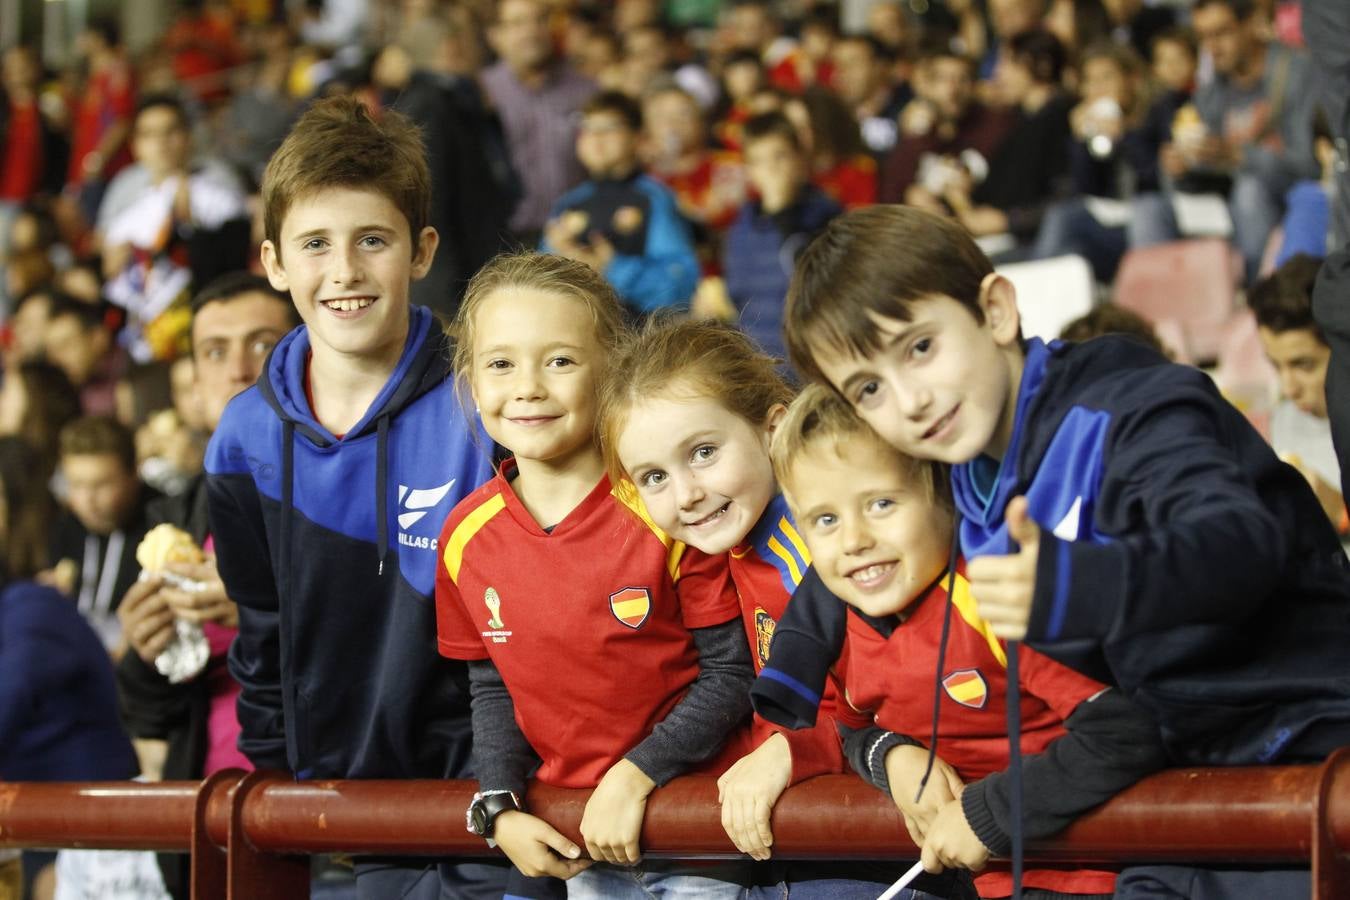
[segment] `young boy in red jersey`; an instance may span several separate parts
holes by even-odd
[[[846,735],[845,750],[858,773],[893,797],[928,868],[982,868],[991,854],[1007,854],[1012,830],[1007,773],[1009,750],[1005,721],[1009,674],[1007,648],[978,614],[961,562],[948,561],[955,516],[940,468],[906,457],[886,444],[830,389],[812,384],[794,402],[773,436],[771,451],[775,471],[813,557],[815,576],[804,581],[792,603],[846,615],[831,593],[847,602],[847,638],[839,667],[849,703],[874,723]],[[1029,837],[1047,836],[1167,761],[1155,723],[1117,692],[1024,646],[1018,649],[1024,792],[1023,827]],[[767,672],[773,682],[787,686],[817,683],[834,659],[809,635],[793,634],[785,617],[775,641]],[[1115,873],[1099,871],[1029,870],[1024,877],[1024,898],[1111,897]],[[990,873],[975,880],[982,898],[1010,897],[1013,880],[1007,873]],[[931,750],[935,753],[934,770],[920,793]],[[939,664],[940,691],[934,699],[933,672]],[[927,748],[910,735],[931,736]]]

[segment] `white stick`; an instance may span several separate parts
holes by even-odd
[[[924,871],[922,862],[916,862],[909,870],[880,896],[877,900],[892,900]]]

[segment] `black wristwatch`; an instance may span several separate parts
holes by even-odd
[[[501,813],[511,810],[523,810],[523,805],[514,793],[508,790],[495,790],[475,794],[471,803],[466,811],[466,828],[469,832],[484,838],[490,847],[495,847],[493,836],[495,820]]]

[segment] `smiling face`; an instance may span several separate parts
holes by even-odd
[[[597,379],[603,356],[591,311],[581,300],[562,294],[521,287],[503,287],[484,299],[473,319],[470,379],[473,397],[488,435],[518,458],[561,465],[580,454],[597,454],[595,435]]]
[[[878,329],[879,349],[864,356],[824,344],[812,347],[812,356],[824,375],[861,417],[892,447],[916,458],[959,464],[986,453],[1000,459],[1010,439],[1021,371],[1020,329],[1013,289],[1007,280],[992,274],[984,280],[979,301],[985,322],[977,322],[971,310],[952,298],[940,295],[911,303],[912,320],[907,322],[869,312]]]
[[[740,544],[759,519],[777,490],[768,453],[769,427],[757,427],[710,397],[694,395],[690,390],[677,390],[633,406],[616,443],[617,456],[636,486],[653,521],[671,536],[713,556]]]
[[[817,441],[794,459],[784,488],[817,570],[826,586],[846,603],[873,617],[900,613],[941,574],[947,562],[952,530],[952,513],[932,502],[929,487],[905,475],[914,469],[878,440],[866,438],[843,442]]]
[[[334,186],[297,198],[287,210],[278,242],[263,241],[262,260],[271,284],[278,290],[290,292],[293,303],[307,328],[315,357],[338,357],[361,362],[378,361],[392,366],[401,354],[409,323],[409,283],[424,276],[431,263],[438,242],[434,228],[423,228],[415,250],[406,218],[386,196],[376,191]]]

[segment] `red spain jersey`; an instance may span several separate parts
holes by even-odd
[[[1008,767],[1009,747],[1006,725],[1006,647],[979,614],[961,566],[955,579],[951,629],[942,674],[937,755],[955,768],[967,784]],[[927,741],[932,733],[933,685],[946,602],[946,575],[918,602],[911,615],[887,636],[850,611],[842,666],[846,700],[857,710],[871,713],[878,727]],[[1052,742],[1067,733],[1062,724],[1078,705],[1106,689],[1104,685],[1062,665],[1024,645],[1019,645],[1020,700],[1022,717],[1021,752],[1025,755],[1040,753]],[[1114,873],[1084,870],[1072,871],[1027,869],[1023,885],[1068,893],[1109,894],[1114,890]],[[1005,872],[992,872],[975,878],[981,898],[1011,896],[1011,876]]]
[[[543,783],[570,788],[593,788],[609,768],[651,733],[682,697],[699,673],[698,655],[689,630],[723,624],[741,613],[724,557],[710,557],[669,538],[649,521],[634,492],[612,489],[607,477],[561,522],[547,533],[522,505],[508,482],[515,463],[507,461],[498,475],[455,506],[442,530],[436,584],[438,644],[442,656],[468,660],[490,658],[499,670],[515,704],[517,723],[543,762],[536,776]],[[722,770],[749,748],[744,737],[733,736],[720,756],[700,771]]]
[[[742,615],[756,671],[761,671],[768,660],[770,645],[776,625],[811,562],[809,550],[799,534],[784,497],[779,493],[769,504],[756,525],[741,544],[731,550],[729,557],[730,572],[741,603]],[[792,783],[820,774],[844,771],[842,748],[835,721],[839,711],[839,684],[832,675],[827,681],[820,705],[820,714],[814,727],[796,730],[782,729],[755,715],[752,726],[752,739],[756,747],[774,733],[782,733],[788,742],[792,757]]]

